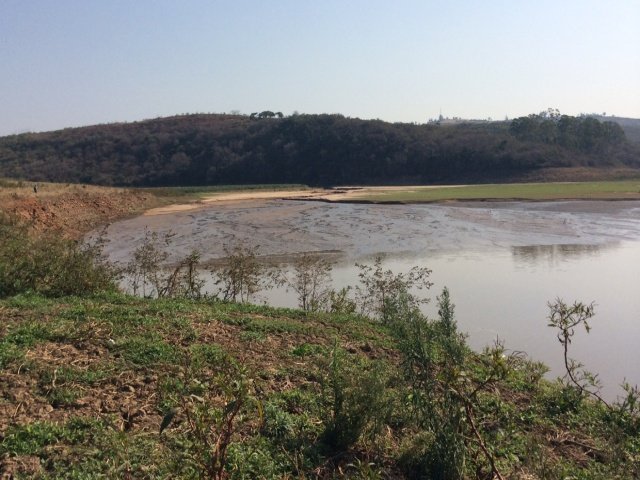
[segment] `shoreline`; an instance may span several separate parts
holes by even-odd
[[[361,187],[352,186],[338,187],[331,189],[321,189],[286,191],[256,192],[235,192],[210,195],[193,202],[177,203],[145,210],[143,215],[148,216],[161,215],[202,209],[212,205],[234,205],[249,201],[269,200],[302,201],[348,204],[391,205],[450,204],[471,202],[486,203],[527,202],[594,201],[616,202],[621,201],[640,200],[640,192],[587,194],[556,196],[551,195],[538,197],[526,196],[490,196],[441,198],[429,199],[414,198],[404,199],[372,199],[367,197],[372,196],[397,193],[411,195],[441,189],[475,188],[479,185],[458,184],[457,185],[387,186]],[[550,185],[548,184],[491,184],[497,188],[506,188],[514,186]],[[558,182],[553,185],[577,185],[585,182]]]
[[[34,183],[22,182],[20,186],[3,187],[0,191],[0,211],[29,222],[33,231],[52,231],[69,238],[79,239],[90,232],[116,222],[139,216],[149,217],[201,210],[211,206],[227,207],[253,202],[258,206],[268,201],[279,200],[343,204],[382,205],[406,205],[435,204],[454,205],[458,203],[497,204],[512,202],[536,203],[540,202],[589,201],[614,202],[640,200],[640,182],[634,180],[615,182],[572,182],[515,184],[380,186],[346,186],[329,189],[317,188],[284,190],[248,190],[241,188],[215,194],[195,191],[192,195],[183,197],[159,196],[143,189],[120,188],[65,184],[41,184],[37,195],[32,190]],[[517,190],[526,190],[528,194],[519,195]],[[554,191],[554,185],[566,191]],[[434,190],[445,189],[440,196]]]

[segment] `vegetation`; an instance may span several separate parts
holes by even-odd
[[[219,271],[228,300],[192,294],[201,290],[187,268],[176,282],[167,277],[154,286],[157,298],[132,297],[115,291],[108,269],[103,276],[96,252],[81,263],[65,262],[58,269],[61,278],[86,287],[70,291],[46,288],[31,282],[11,283],[0,298],[0,472],[14,478],[423,478],[428,479],[637,478],[640,474],[640,406],[638,390],[627,386],[627,397],[608,403],[599,398],[595,379],[568,356],[574,329],[588,325],[594,313],[590,305],[557,301],[550,305],[548,322],[558,333],[567,367],[567,378],[553,383],[543,378],[547,368],[499,345],[474,353],[457,330],[454,306],[446,289],[437,297],[438,313],[434,319],[423,316],[418,308],[429,286],[429,270],[417,269],[406,276],[383,270],[379,261],[361,268],[361,280],[355,300],[334,292],[347,305],[353,302],[373,317],[353,313],[279,309],[243,303],[266,273],[254,270],[251,248],[229,249],[235,259]],[[7,271],[21,227],[8,221],[3,225],[10,242],[0,242],[0,271]],[[151,280],[161,247],[152,236],[139,258]],[[59,241],[38,236],[20,256],[43,258]],[[46,277],[51,268],[46,262],[23,262],[25,278]],[[308,258],[298,272],[319,271],[318,287],[326,267]],[[79,247],[65,242],[54,253],[65,259]],[[161,295],[164,285],[192,285]],[[311,307],[310,289],[300,291]]]
[[[355,201],[384,202],[433,202],[449,200],[488,200],[492,199],[511,200],[597,199],[640,199],[640,180],[635,180],[622,181],[572,182],[500,184],[430,187],[413,187],[405,189],[381,190],[371,190],[363,189],[361,193],[354,194],[352,198]]]
[[[0,298],[26,292],[36,292],[46,296],[84,295],[102,291],[115,290],[118,271],[100,258],[100,244],[79,244],[73,241],[57,237],[32,236],[28,234],[28,226],[0,212]]]
[[[37,181],[79,182],[105,185],[144,186],[254,184],[342,185],[355,184],[418,184],[502,181],[525,178],[532,173],[551,168],[588,167],[640,168],[640,146],[628,141],[618,125],[605,119],[571,117],[554,112],[524,117],[507,122],[414,125],[346,118],[340,115],[296,115],[283,118],[268,111],[252,117],[233,115],[189,115],[125,124],[102,125],[35,134],[30,133],[0,138],[0,175]]]
[[[607,121],[602,122],[593,117],[574,117],[560,114],[558,110],[549,109],[548,111],[515,119],[511,122],[510,130],[513,135],[520,139],[540,142],[553,145],[560,145],[564,147],[585,152],[599,152],[603,153],[609,148],[620,143],[625,138],[625,134],[621,126],[615,122]]]
[[[285,277],[283,282],[297,294],[300,308],[306,311],[311,311],[326,310],[329,305],[332,292],[329,288],[330,278],[330,274],[333,267],[329,261],[319,256],[305,253],[296,259],[293,265],[293,274],[289,277]]]

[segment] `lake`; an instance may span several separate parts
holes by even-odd
[[[508,349],[522,351],[550,366],[553,375],[562,374],[562,350],[553,330],[546,326],[547,303],[559,297],[568,302],[579,301],[596,303],[592,333],[577,331],[569,353],[591,370],[600,374],[605,394],[610,398],[621,392],[618,386],[625,378],[632,383],[640,383],[640,286],[640,201],[486,202],[410,205],[370,205],[281,200],[218,204],[161,215],[146,215],[114,223],[106,231],[106,253],[112,261],[127,262],[133,250],[143,241],[145,228],[161,233],[173,232],[169,262],[175,262],[197,248],[206,262],[224,256],[223,247],[241,241],[259,246],[259,252],[274,261],[286,263],[294,253],[322,252],[337,261],[333,274],[333,283],[338,287],[357,284],[357,270],[353,263],[371,261],[378,253],[385,256],[384,266],[398,272],[420,265],[432,269],[433,286],[429,294],[433,299],[445,285],[450,289],[460,330],[467,332],[471,347],[479,349],[500,337]],[[277,306],[296,306],[295,294],[282,290],[265,292],[263,299]],[[434,315],[433,303],[425,307],[425,313]]]

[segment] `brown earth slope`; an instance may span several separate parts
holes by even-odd
[[[37,193],[34,188],[35,184],[16,184],[0,187],[0,211],[31,223],[32,230],[37,232],[48,231],[58,232],[68,238],[78,239],[87,232],[101,225],[129,216],[139,214],[148,209],[164,203],[155,196],[147,192],[116,188],[63,184],[38,184]]]

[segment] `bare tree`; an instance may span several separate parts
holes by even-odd
[[[305,253],[297,258],[293,266],[293,278],[287,278],[285,281],[288,287],[295,291],[298,297],[299,307],[306,311],[314,311],[323,310],[328,302],[330,290],[328,289],[331,278],[330,274],[334,265],[321,256]]]
[[[272,288],[277,280],[278,273],[258,261],[257,254],[259,247],[242,244],[224,246],[225,257],[222,264],[211,271],[223,300],[237,302],[248,302],[254,294],[264,289]]]

